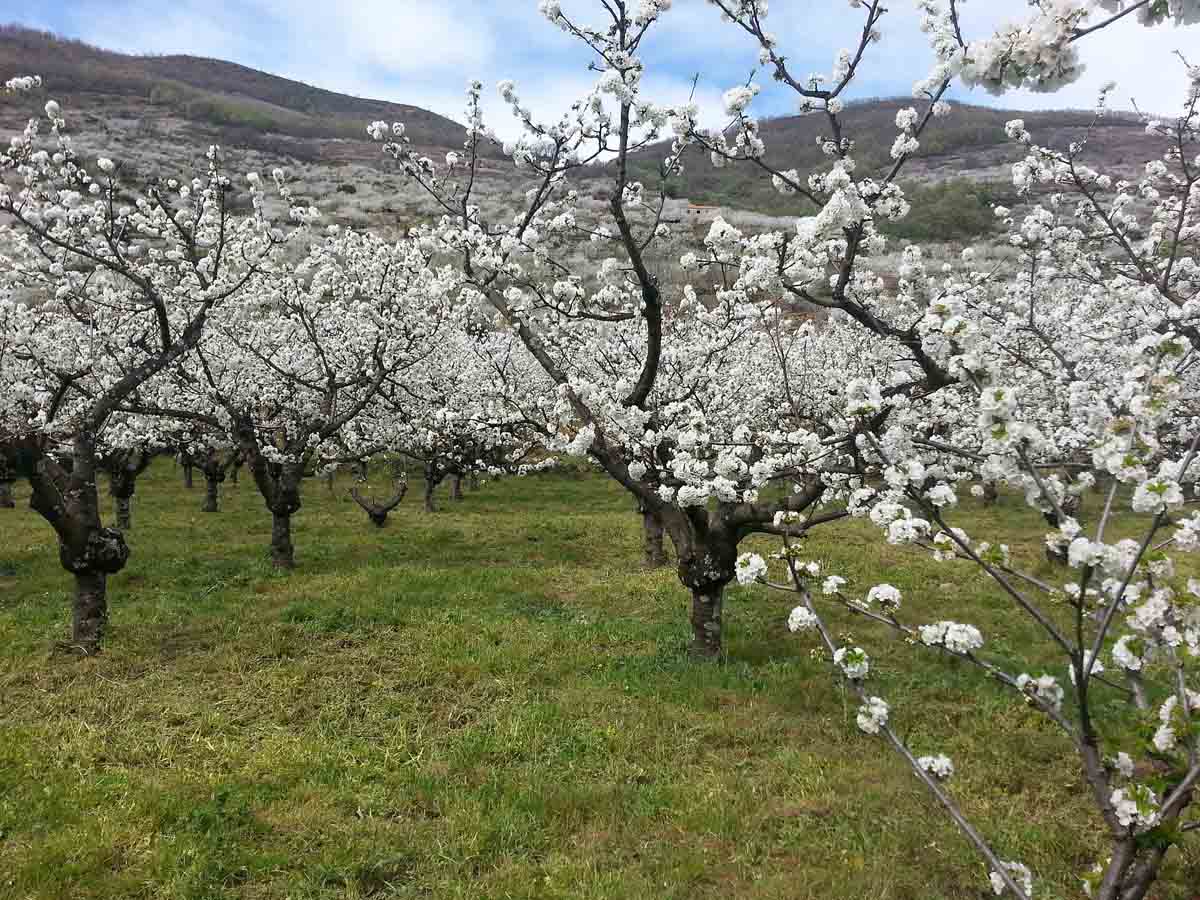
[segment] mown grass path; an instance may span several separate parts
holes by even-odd
[[[789,597],[733,587],[727,608],[728,659],[719,666],[692,663],[685,654],[687,597],[671,571],[639,571],[640,523],[625,495],[600,477],[549,476],[491,484],[430,516],[406,499],[385,530],[373,529],[357,506],[312,481],[294,525],[299,569],[281,576],[266,564],[270,519],[248,479],[224,490],[221,514],[201,514],[202,485],[187,493],[168,461],[145,475],[135,498],[131,564],[111,582],[112,624],[104,654],[81,661],[51,652],[67,629],[69,587],[44,523],[25,507],[0,511],[0,893],[3,898],[658,898],[811,898],[817,900],[984,898],[987,874],[896,758],[853,727],[855,705],[785,624]],[[943,660],[912,668],[913,651],[872,627],[834,616],[875,658],[878,686],[915,750],[949,753],[960,770],[953,787],[1004,855],[1060,879],[1039,884],[1038,897],[1077,897],[1070,873],[1090,867],[1100,843],[1078,825],[1093,821],[1061,740],[1041,719],[969,669]],[[811,555],[862,588],[886,580],[902,588],[910,614],[976,622],[1000,659],[1036,646],[1033,633],[962,565],[936,566],[904,550],[882,546],[865,525],[851,521],[831,527],[810,543]],[[1176,855],[1157,898],[1189,900],[1200,881],[1200,857]],[[1017,522],[1018,497],[969,514],[971,520]],[[1037,561],[1042,528],[1032,527],[1017,552]]]

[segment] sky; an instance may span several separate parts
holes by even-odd
[[[465,84],[476,77],[487,86],[486,123],[504,137],[518,131],[493,89],[499,79],[514,79],[523,102],[545,121],[557,117],[593,83],[585,49],[540,17],[534,0],[87,0],[17,0],[0,17],[128,53],[186,53],[224,59],[339,92],[421,106],[461,121]],[[1178,50],[1200,63],[1200,28],[1142,27],[1130,18],[1090,36],[1080,45],[1088,70],[1080,81],[1052,95],[1013,92],[996,99],[981,90],[957,89],[955,99],[1016,109],[1093,106],[1100,85],[1111,79],[1119,85],[1109,105],[1170,114],[1181,105],[1186,85],[1182,63],[1170,55]],[[757,51],[743,31],[720,21],[719,12],[705,0],[677,0],[644,46],[646,93],[660,104],[684,101],[699,74],[695,95],[706,119],[717,121],[724,90],[745,80],[757,66]],[[843,0],[772,0],[768,25],[779,38],[794,73],[829,72],[838,49],[853,46],[862,18]],[[881,26],[885,40],[872,48],[849,97],[910,96],[913,82],[925,75],[932,59],[912,0],[893,0]],[[1024,19],[1026,0],[963,0],[963,29],[968,38],[983,37],[1002,21]],[[794,113],[796,98],[763,76],[764,90],[752,108],[759,116]],[[597,0],[563,0],[563,10],[586,21]]]

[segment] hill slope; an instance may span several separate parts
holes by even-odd
[[[416,145],[432,147],[458,147],[465,138],[465,128],[450,119],[416,106],[354,97],[329,91],[229,62],[186,55],[136,56],[121,54],[14,25],[0,26],[0,80],[19,74],[41,74],[48,92],[73,109],[92,109],[99,105],[121,110],[178,119],[213,129],[234,144],[269,133],[288,140],[303,158],[324,156],[322,143],[338,138],[368,145],[365,124],[376,119],[405,122]]]
[[[321,208],[331,221],[352,225],[399,228],[440,212],[419,190],[398,177],[364,129],[373,120],[404,121],[415,144],[435,159],[464,142],[465,130],[458,123],[420,107],[343,95],[229,62],[186,55],[132,57],[14,25],[0,26],[0,80],[19,74],[42,74],[48,95],[62,101],[77,147],[84,153],[104,153],[130,169],[176,176],[191,170],[211,143],[222,145],[230,169],[266,171],[279,164],[289,166],[298,194]],[[906,188],[919,200],[911,217],[890,230],[899,237],[924,240],[962,240],[984,235],[994,227],[990,206],[1010,199],[1008,166],[1020,156],[1020,148],[1005,140],[1004,122],[1022,116],[1039,142],[1059,147],[1090,134],[1089,163],[1125,175],[1161,151],[1132,116],[1113,114],[1096,125],[1089,111],[1018,112],[957,103],[951,116],[933,122],[922,138],[920,154],[903,171]],[[716,168],[696,150],[688,157],[685,172],[668,186],[672,197],[769,216],[790,216],[810,212],[800,198],[779,196],[759,168],[745,164]],[[822,115],[768,119],[761,124],[770,166],[807,173],[829,165],[817,142],[829,126]],[[857,142],[855,157],[864,171],[888,168],[897,110],[913,102],[907,98],[852,103],[842,116],[846,134]],[[496,153],[486,164],[481,182],[486,214],[503,217],[521,202],[522,175]],[[28,97],[0,98],[0,130],[19,131],[35,108]],[[633,160],[634,176],[651,186],[667,146],[657,144]],[[609,183],[603,166],[582,174],[581,189],[602,199]]]
[[[1129,174],[1142,163],[1162,153],[1159,143],[1146,136],[1141,120],[1129,114],[1113,114],[1097,123],[1091,111],[1066,110],[1023,112],[956,103],[950,116],[933,121],[922,136],[920,153],[904,167],[903,179],[920,184],[958,179],[987,182],[1008,181],[1010,164],[1021,157],[1021,149],[1005,138],[1004,125],[1010,119],[1023,118],[1039,144],[1062,148],[1089,135],[1089,164],[1101,169]],[[751,164],[714,168],[701,151],[693,151],[685,159],[685,172],[671,183],[671,193],[696,203],[737,206],[765,213],[796,211],[796,198],[777,195],[761,170]],[[816,114],[763,120],[760,129],[767,148],[765,162],[779,170],[795,168],[802,174],[828,166],[818,141],[829,133],[827,118]],[[890,167],[889,149],[897,133],[895,117],[898,110],[914,103],[908,98],[875,100],[850,104],[841,116],[845,134],[856,142],[855,159],[868,172],[879,172]],[[648,150],[635,166],[639,177],[654,184],[654,173],[668,146],[664,143]]]

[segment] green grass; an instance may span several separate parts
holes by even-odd
[[[894,755],[853,728],[855,707],[803,640],[785,631],[788,597],[734,587],[727,608],[728,659],[721,666],[692,663],[685,654],[687,599],[672,571],[639,572],[640,524],[627,497],[601,478],[552,476],[492,484],[431,516],[407,499],[384,531],[372,529],[359,509],[312,481],[294,525],[299,569],[281,576],[266,565],[270,519],[248,480],[225,489],[221,514],[200,514],[201,489],[186,493],[169,463],[160,463],[138,484],[130,566],[111,580],[112,625],[104,654],[80,661],[51,651],[68,627],[68,586],[45,524],[24,506],[0,514],[0,897],[25,898],[644,898],[983,899],[986,871]],[[1077,896],[1071,875],[1094,861],[1102,835],[1061,741],[1039,718],[966,668],[937,660],[911,669],[912,650],[859,622],[836,620],[875,655],[878,685],[915,750],[949,752],[960,769],[952,787],[1006,858],[1025,860],[1042,876],[1038,898]],[[978,623],[1001,658],[1035,646],[1032,633],[962,566],[938,566],[883,545],[859,522],[834,525],[811,542],[812,555],[861,585],[887,579],[905,590],[908,611],[921,618],[957,616]],[[1177,854],[1156,897],[1189,900],[1200,877],[1200,856]],[[1017,497],[971,517],[1016,523]],[[1021,552],[1036,561],[1041,528],[1032,525]]]

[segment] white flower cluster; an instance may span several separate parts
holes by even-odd
[[[954,767],[949,757],[943,754],[939,754],[935,756],[921,756],[917,761],[920,768],[940,780],[949,779],[954,773]]]
[[[870,669],[869,657],[861,647],[841,647],[836,650],[833,657],[834,664],[841,670],[845,677],[853,681],[860,681],[866,678]]]
[[[1118,788],[1111,793],[1110,802],[1118,822],[1124,827],[1134,831],[1144,831],[1154,826],[1158,819],[1158,798],[1150,788],[1144,785],[1135,784],[1125,788]]]
[[[789,629],[792,633],[814,629],[817,625],[817,618],[806,606],[797,606],[790,612],[787,623]]]
[[[28,92],[40,88],[43,82],[41,76],[37,75],[30,76],[17,76],[5,81],[4,86],[6,92],[14,93],[21,92]],[[57,116],[49,116],[52,118],[57,118]]]
[[[1021,863],[1012,861],[1002,861],[1001,863],[1007,875],[1020,887],[1027,898],[1032,896],[1033,888],[1033,882],[1032,873],[1028,867]],[[1002,896],[1009,890],[1004,878],[998,871],[991,871],[988,876],[993,892],[998,896]]]
[[[1153,746],[1160,752],[1165,753],[1175,750],[1179,742],[1179,735],[1188,731],[1194,718],[1200,714],[1200,692],[1186,691],[1187,703],[1186,712],[1178,694],[1172,694],[1160,706],[1158,714],[1160,723],[1152,739]]]
[[[877,605],[886,612],[894,612],[900,608],[902,596],[900,590],[889,584],[882,584],[872,587],[868,592],[864,603],[868,608],[873,605]]]
[[[882,698],[871,696],[860,707],[857,714],[857,724],[860,730],[869,735],[877,735],[888,722],[889,706]]]
[[[766,577],[768,570],[767,562],[759,555],[755,553],[746,553],[739,556],[735,564],[736,577],[739,584],[746,585],[752,584]]]
[[[919,627],[918,632],[921,642],[930,647],[943,647],[953,653],[960,654],[967,654],[983,648],[983,639],[979,630],[974,626],[950,621],[943,621]]]

